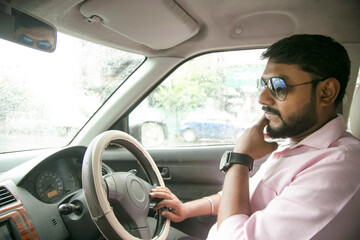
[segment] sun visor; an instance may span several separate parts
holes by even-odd
[[[278,38],[281,37],[288,36],[295,33],[297,29],[297,24],[295,20],[292,16],[285,13],[279,12],[256,12],[251,14],[242,16],[235,22],[234,26],[234,30],[231,35],[235,38],[250,39],[260,39],[272,37]]]
[[[90,0],[83,3],[80,8],[82,15],[91,21],[92,18],[102,23],[106,27],[121,34],[130,39],[154,49],[168,49],[181,43],[194,36],[199,30],[199,25],[185,12],[176,4],[172,1],[166,0]]]

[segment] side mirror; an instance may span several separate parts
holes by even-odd
[[[43,51],[48,52],[54,52],[56,47],[56,28],[47,23],[26,13],[25,13],[6,4],[0,3],[0,38],[32,48]]]
[[[147,121],[149,122],[144,122],[140,123],[130,126],[129,133],[136,139],[140,142],[141,142],[144,147],[154,147],[162,145],[164,143],[168,136],[168,131],[167,127],[164,123],[152,121]]]
[[[153,122],[146,122],[142,124],[141,129],[141,140],[142,144],[146,147],[153,147],[162,145],[165,141],[167,137],[167,129],[165,125],[161,123]]]

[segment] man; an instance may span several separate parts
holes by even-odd
[[[35,18],[24,13],[18,12],[15,19],[13,36],[14,40],[20,44],[37,49],[48,52],[52,52],[55,50],[56,40],[56,34],[53,28],[49,25]]]
[[[331,38],[325,36],[304,34],[291,36],[281,40],[269,47],[262,55],[268,61],[260,81],[262,89],[259,101],[265,114],[258,123],[244,133],[237,142],[233,152],[243,160],[224,168],[226,173],[222,192],[208,197],[183,204],[167,188],[155,188],[150,195],[164,199],[155,208],[167,207],[174,209],[170,212],[166,210],[161,213],[172,221],[181,221],[187,218],[211,213],[218,215],[217,222],[209,232],[208,239],[360,239],[360,141],[347,132],[342,116],[337,114],[336,108],[342,102],[350,72],[350,62],[346,50]],[[258,160],[272,153],[253,178],[249,179],[249,171],[252,159]],[[278,148],[277,144],[265,141],[263,132],[264,128],[271,138],[289,138],[289,143]]]

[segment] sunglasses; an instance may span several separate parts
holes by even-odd
[[[20,35],[17,39],[19,43],[23,44],[24,45],[30,46],[34,46],[34,42],[35,42],[32,38],[29,37],[24,35]],[[53,47],[52,46],[49,42],[45,40],[46,41],[38,41],[37,40],[36,45],[39,49],[45,50],[49,50]]]
[[[282,78],[278,77],[274,77],[266,80],[262,78],[258,80],[258,87],[261,92],[264,91],[267,86],[270,91],[270,92],[276,99],[280,101],[284,101],[286,99],[289,87],[293,87],[321,81],[322,81],[328,78],[325,78],[320,80],[316,80],[303,83],[294,85],[286,85],[285,81]]]

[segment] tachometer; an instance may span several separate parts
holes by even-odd
[[[53,202],[59,199],[63,194],[64,190],[64,186],[63,182],[59,176],[54,172],[48,170],[43,172],[38,176],[36,183],[36,189],[37,193],[42,200],[49,203]]]

